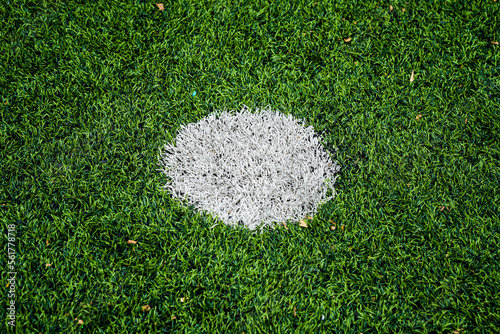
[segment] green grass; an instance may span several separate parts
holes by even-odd
[[[500,1],[413,1],[385,3],[378,1],[258,2],[187,1],[164,3],[165,10],[141,1],[8,1],[0,3],[0,116],[0,216],[3,234],[2,276],[5,291],[1,310],[4,330],[15,331],[7,322],[7,304],[15,300],[17,333],[495,333],[500,332],[500,195],[499,137],[500,129],[500,45],[491,42],[500,42]],[[328,144],[337,147],[342,170],[336,184],[337,198],[325,204],[305,229],[296,222],[256,235],[229,227],[211,218],[173,200],[158,188],[167,180],[158,170],[159,147],[173,140],[181,125],[196,122],[218,108],[240,109],[244,104],[253,108],[266,105],[302,119],[324,134]],[[8,271],[17,271],[15,283],[7,286]],[[17,252],[8,266],[8,247]]]

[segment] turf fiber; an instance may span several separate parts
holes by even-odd
[[[500,195],[499,139],[500,124],[500,1],[219,1],[170,1],[160,5],[143,1],[8,1],[0,2],[0,218],[4,243],[1,263],[4,290],[1,332],[38,333],[500,333]],[[158,188],[168,180],[157,171],[158,148],[174,139],[182,125],[194,123],[218,109],[240,110],[244,104],[252,108],[269,105],[304,121],[324,136],[326,148],[336,148],[341,171],[335,184],[336,196],[311,217],[253,235],[248,229],[217,224],[217,219],[176,201]]]

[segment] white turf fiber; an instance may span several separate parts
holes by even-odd
[[[334,198],[336,193],[333,186],[337,177],[333,175],[340,171],[340,167],[333,162],[321,144],[312,126],[304,127],[303,122],[271,110],[269,106],[253,113],[245,105],[241,112],[233,114],[227,112],[211,114],[196,123],[181,126],[176,139],[177,147],[167,143],[164,147],[164,153],[160,148],[160,169],[171,181],[162,187],[170,192],[171,196],[181,201],[186,200],[198,209],[207,212],[230,226],[243,225],[252,230],[269,226],[274,229],[273,222],[280,223],[299,220],[316,213],[319,206]],[[332,189],[332,196],[325,198],[328,189]]]

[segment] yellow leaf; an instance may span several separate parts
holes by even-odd
[[[142,307],[143,312],[149,311],[151,309],[149,305],[146,305]]]
[[[392,11],[393,10],[393,6],[391,4],[390,6],[390,11]]]
[[[306,227],[307,228],[308,227],[305,221],[304,220],[300,220],[300,226],[302,227]]]
[[[414,72],[412,69],[411,77],[410,78],[410,82],[413,82],[414,80]]]
[[[296,317],[296,308],[295,306],[293,311],[294,317]]]
[[[341,226],[342,231],[344,231],[344,225]]]

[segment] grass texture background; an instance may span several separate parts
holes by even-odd
[[[8,291],[15,291],[16,331],[26,333],[398,333],[492,333],[500,331],[499,189],[500,1],[251,1],[170,1],[160,7],[146,1],[9,1],[0,3],[0,214],[3,242],[1,261],[4,295],[0,315],[7,320]],[[296,223],[257,235],[216,223],[211,217],[179,205],[157,188],[166,181],[157,170],[158,147],[173,139],[181,125],[196,122],[218,108],[241,109],[243,104],[253,108],[266,104],[304,120],[338,150],[336,158],[342,169],[335,185],[337,196],[303,227]],[[17,273],[14,287],[8,284],[8,248],[16,250],[14,268]],[[1,331],[15,331],[5,320]]]

